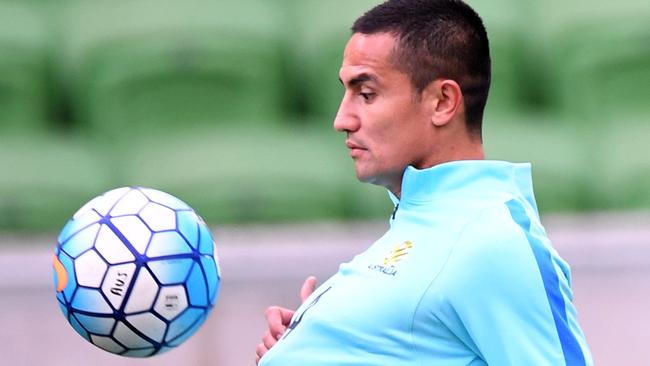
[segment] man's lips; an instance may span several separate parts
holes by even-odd
[[[356,158],[368,150],[359,144],[349,140],[346,140],[346,145],[350,151],[350,155],[352,158]]]
[[[361,145],[349,140],[346,140],[346,146],[351,150],[367,150],[362,146]]]

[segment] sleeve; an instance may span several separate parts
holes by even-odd
[[[437,317],[455,334],[481,357],[489,365],[503,366],[516,365],[556,366],[561,365],[591,365],[592,361],[584,337],[577,321],[567,274],[568,268],[550,245],[546,237],[531,234],[529,219],[521,216],[526,211],[513,211],[512,206],[487,211],[465,228],[435,286],[440,302]]]

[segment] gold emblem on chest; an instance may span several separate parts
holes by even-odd
[[[372,264],[368,266],[369,269],[375,271],[382,273],[386,275],[395,276],[397,272],[396,264],[401,261],[410,253],[410,249],[413,248],[413,243],[408,240],[402,243],[395,246],[388,254],[383,260],[383,264]]]
[[[388,256],[384,258],[383,265],[389,265],[394,264],[402,260],[405,256],[409,254],[409,251],[413,246],[412,242],[407,240],[402,243],[395,246],[390,252]]]

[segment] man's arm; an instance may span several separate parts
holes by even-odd
[[[268,329],[262,338],[262,342],[257,345],[256,350],[256,365],[260,360],[267,351],[274,346],[284,333],[289,325],[295,311],[277,306],[272,306],[266,309],[265,316],[268,327]],[[316,277],[310,276],[305,281],[300,291],[301,302],[304,302],[314,291],[316,284]]]

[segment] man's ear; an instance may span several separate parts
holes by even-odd
[[[461,109],[461,105],[463,101],[463,97],[461,89],[459,85],[456,81],[448,79],[437,79],[430,86],[434,95],[432,108],[431,121],[436,127],[440,127],[444,126],[454,119]]]

